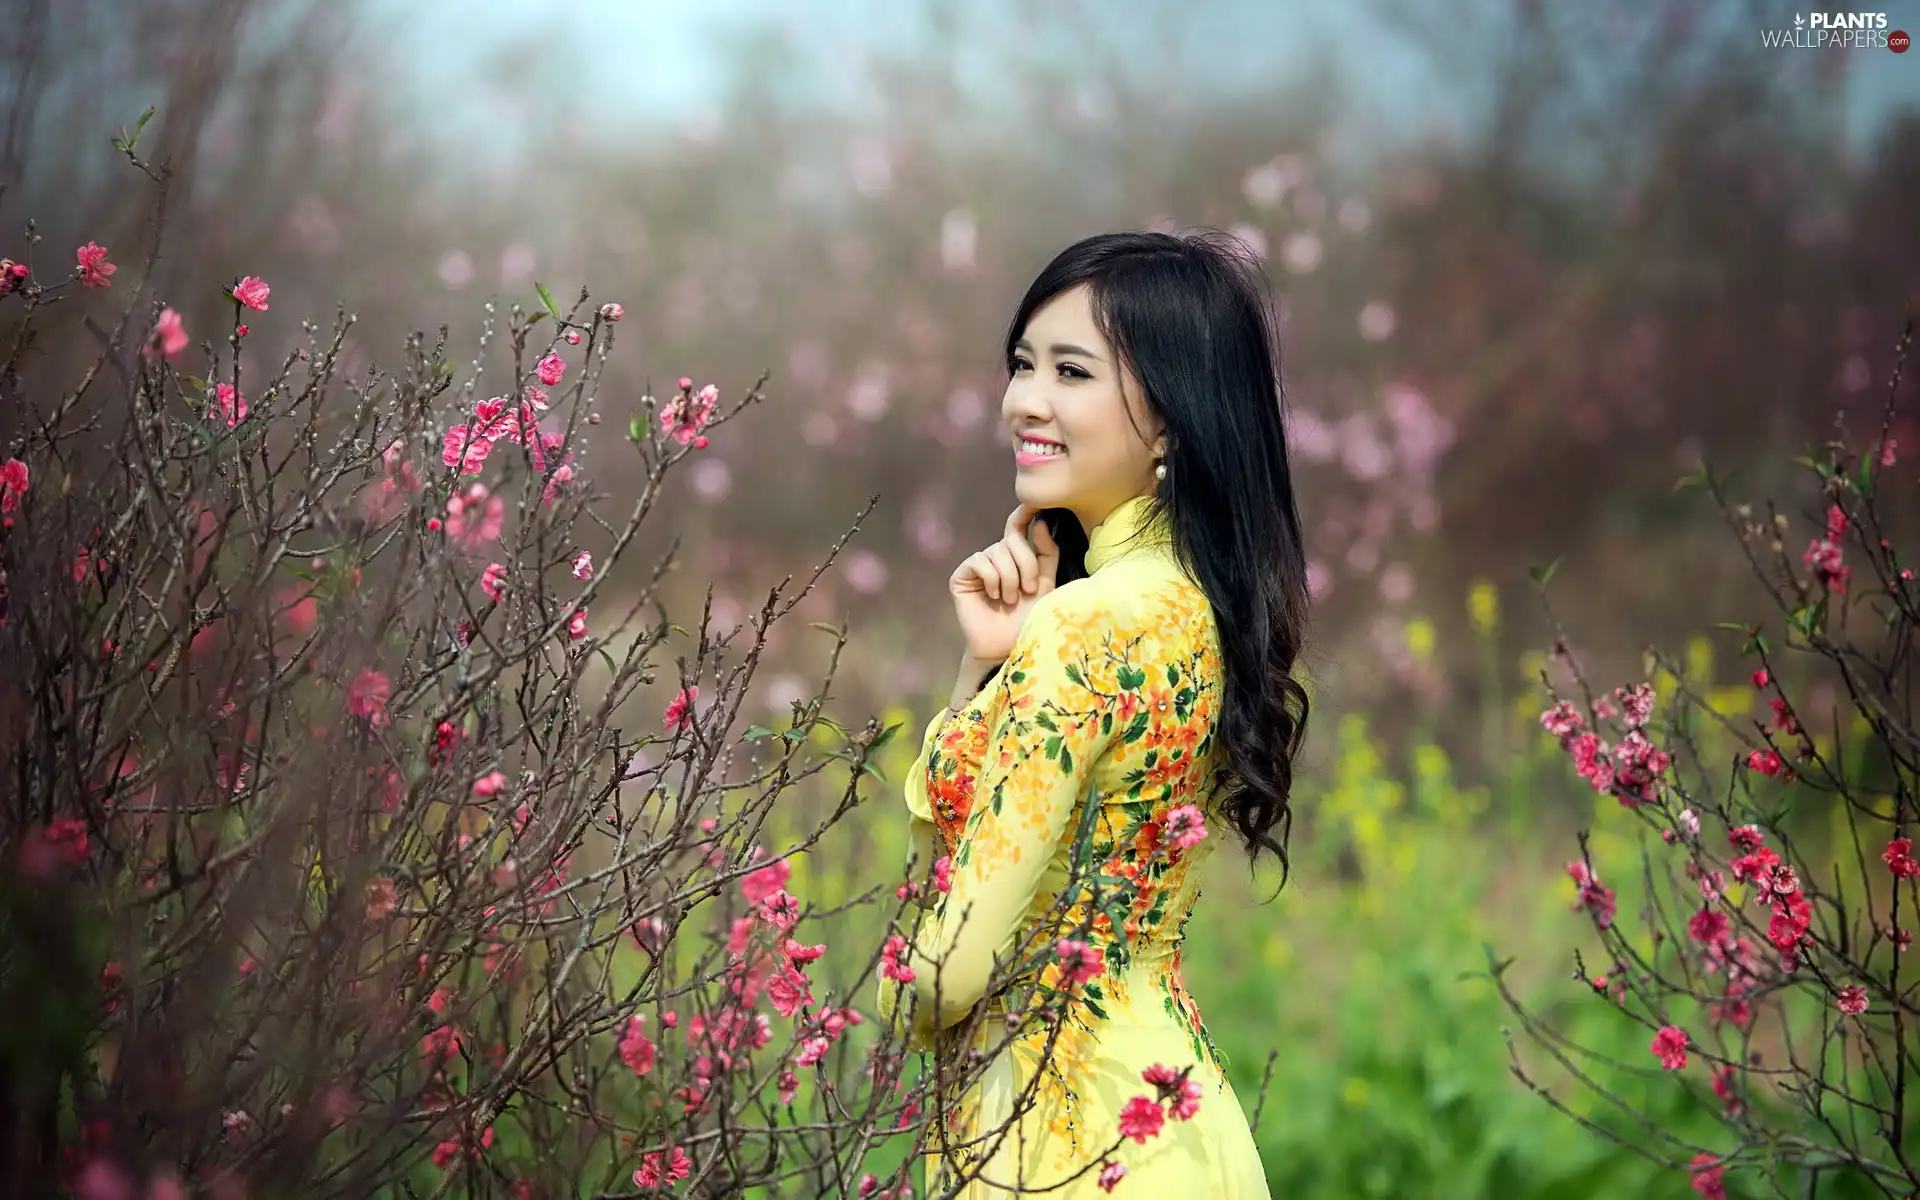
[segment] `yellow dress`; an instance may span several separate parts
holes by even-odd
[[[950,1073],[968,1049],[990,1053],[985,1073],[968,1086],[943,1089],[928,1161],[930,1195],[942,1194],[941,1183],[972,1177],[960,1197],[989,1197],[1040,1189],[1061,1199],[1104,1196],[1099,1174],[1115,1162],[1126,1171],[1113,1196],[1263,1198],[1270,1196],[1248,1122],[1180,973],[1180,949],[1205,859],[1236,838],[1224,815],[1205,809],[1209,782],[1222,767],[1212,734],[1220,712],[1224,672],[1211,605],[1173,557],[1165,521],[1148,522],[1146,496],[1125,501],[1089,534],[1088,575],[1036,600],[1005,665],[966,709],[935,714],[904,788],[917,848],[930,857],[949,856],[950,887],[933,902],[899,961],[914,971],[910,985],[881,978],[879,1010]],[[1159,1098],[1141,1073],[1157,1065],[1188,1072],[1200,1101],[1189,1117],[1166,1116],[1158,1134],[1120,1143],[1122,1109],[1136,1097]],[[1098,973],[1073,979],[1058,944],[1063,937],[1101,951]],[[1017,962],[1020,985],[985,995],[996,960]],[[1201,805],[1206,837],[1178,837],[1193,814],[1168,817],[1188,805]],[[986,1014],[965,1046],[950,1031],[984,1002]],[[1033,1005],[1048,1014],[1007,1032]],[[983,1137],[1005,1124],[1008,1137]]]

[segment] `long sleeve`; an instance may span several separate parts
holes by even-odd
[[[906,962],[914,971],[912,986],[918,998],[914,1032],[920,1037],[961,1020],[984,995],[999,959],[1010,947],[1103,749],[1124,730],[1116,725],[1117,687],[1098,688],[1091,680],[1115,678],[1104,644],[1115,623],[1093,593],[1076,589],[1049,593],[1031,611],[997,684],[1004,692],[993,707],[983,755],[953,858],[951,888],[923,923]]]

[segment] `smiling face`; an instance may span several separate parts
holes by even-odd
[[[1153,490],[1155,460],[1165,452],[1163,427],[1149,410],[1138,382],[1097,328],[1093,315],[1089,288],[1083,284],[1061,293],[1036,310],[1014,348],[1002,411],[1017,462],[1016,495],[1020,501],[1044,508],[1062,507],[1072,510],[1088,533],[1123,501]],[[1026,437],[1052,444],[1043,447],[1025,443]]]

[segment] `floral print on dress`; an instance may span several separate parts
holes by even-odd
[[[1041,1123],[1050,1166],[1069,1172],[1111,1146],[1120,1100],[1094,1096],[1098,1066],[1129,1062],[1142,1039],[1185,1047],[1198,1082],[1225,1089],[1225,1064],[1180,976],[1180,946],[1198,894],[1199,869],[1228,831],[1216,816],[1226,780],[1214,740],[1224,677],[1211,607],[1167,549],[1164,524],[1123,546],[1126,536],[1143,529],[1144,501],[1131,501],[1093,531],[1088,575],[1037,600],[1007,661],[985,691],[959,712],[942,712],[929,723],[905,791],[908,809],[933,828],[933,853],[951,855],[952,885],[922,920],[912,943],[913,984],[881,983],[882,1017],[902,1018],[912,991],[914,1044],[926,1048],[984,998],[999,1012],[1049,1014],[1015,1037],[1012,1056],[1021,1084],[1037,1079],[1036,1108],[1021,1121]],[[1169,813],[1196,804],[1216,829],[1184,849],[1167,835]],[[1065,937],[1099,951],[1101,969],[1083,981],[1064,970],[1056,946]],[[976,1095],[947,1097],[946,1130],[962,1141],[980,1117]],[[1018,964],[1015,985],[986,997],[997,958]]]

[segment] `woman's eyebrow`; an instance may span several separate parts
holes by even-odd
[[[1077,345],[1065,343],[1054,343],[1049,348],[1051,353],[1057,357],[1065,356],[1080,357],[1102,362],[1106,361],[1100,355]],[[1015,342],[1015,348],[1030,351],[1034,348],[1024,337]]]

